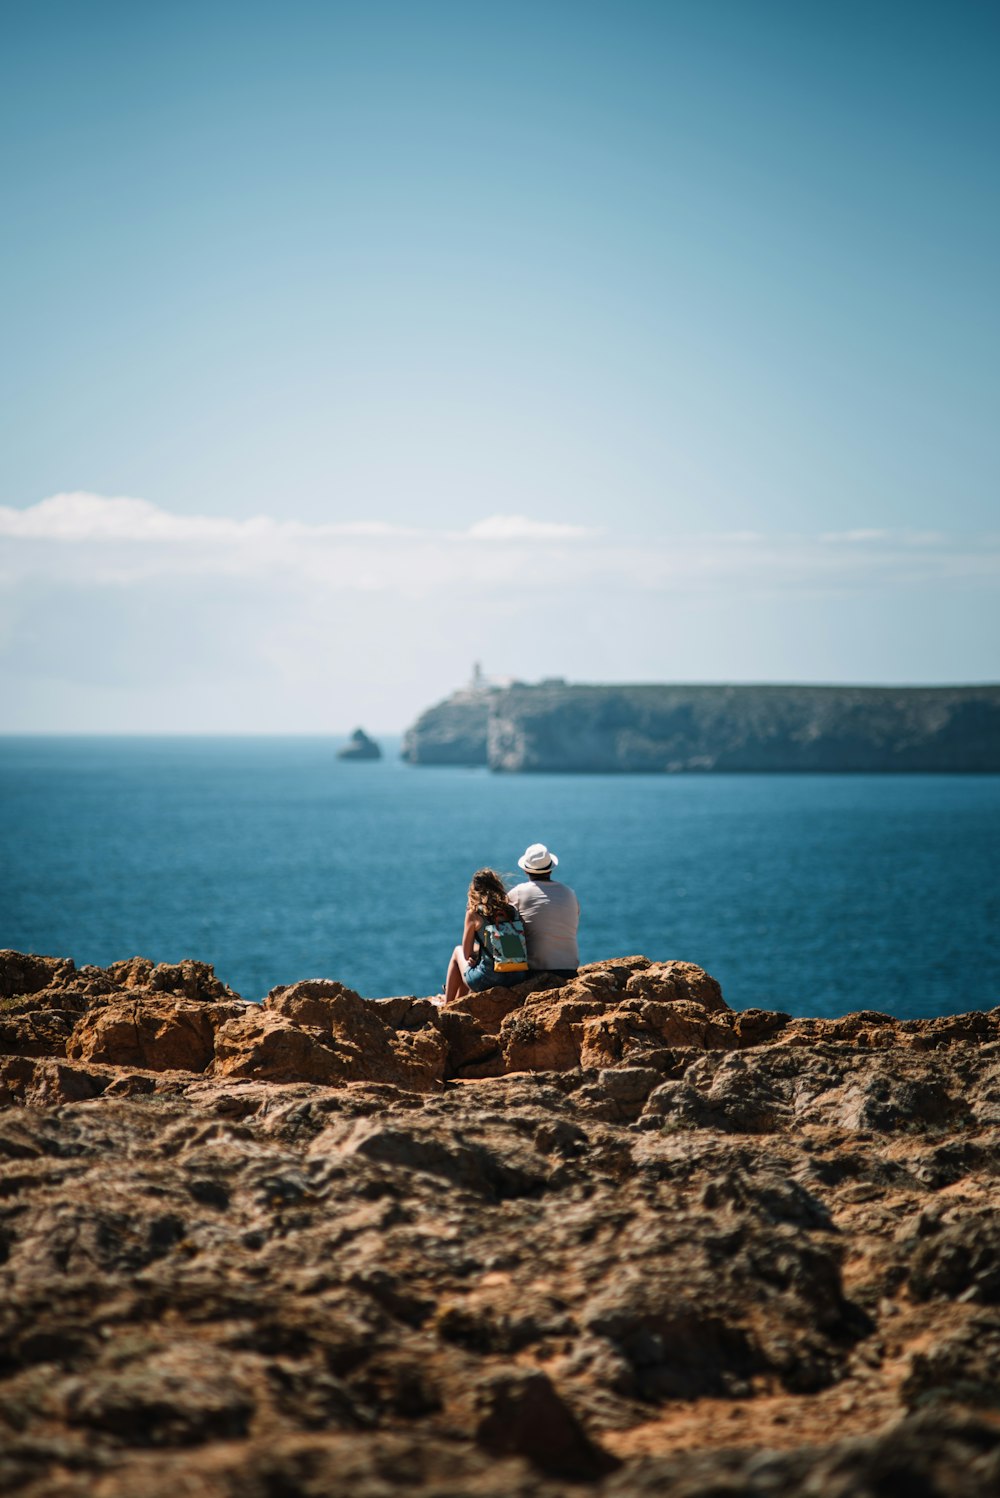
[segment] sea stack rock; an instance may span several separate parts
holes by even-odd
[[[357,728],[351,736],[348,742],[337,751],[337,758],[347,760],[376,760],[382,758],[382,752],[378,743],[365,733],[363,729]]]

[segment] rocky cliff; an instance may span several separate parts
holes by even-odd
[[[869,1011],[826,1022],[728,1009],[714,980],[693,965],[628,958],[595,964],[564,985],[543,978],[440,1008],[423,997],[367,1001],[333,981],[276,988],[262,1006],[244,1003],[199,962],[157,967],[139,958],[103,969],[0,953],[0,1489],[33,1498],[331,1498],[412,1494],[622,1498],[668,1493],[689,1498],[839,1498],[894,1493],[984,1498],[1000,1489],[1000,1011],[905,1023]]]
[[[443,702],[425,711],[403,737],[401,757],[413,764],[477,766],[485,765],[487,761],[487,728],[492,703],[497,693],[494,689],[475,690],[468,689],[457,692]]]
[[[593,686],[544,683],[458,694],[425,713],[405,736],[404,757],[416,764],[487,764],[496,771],[676,772],[681,771],[907,771],[1000,772],[1000,687],[901,688],[782,686]]]

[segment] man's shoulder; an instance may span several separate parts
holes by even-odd
[[[513,887],[508,893],[508,898],[514,905],[525,901],[529,904],[556,904],[572,902],[578,902],[575,892],[570,886],[555,880],[537,881],[529,880]]]

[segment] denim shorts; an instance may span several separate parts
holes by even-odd
[[[512,987],[525,981],[532,976],[529,970],[496,973],[491,961],[485,964],[482,959],[474,966],[470,966],[464,974],[464,981],[471,991],[476,992],[495,987]]]

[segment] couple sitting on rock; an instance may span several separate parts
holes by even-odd
[[[558,860],[543,843],[531,844],[517,862],[528,878],[507,892],[501,875],[489,868],[477,870],[470,883],[462,944],[455,948],[446,975],[444,1003],[474,991],[519,984],[535,974],[543,972],[566,978],[575,976],[579,962],[577,942],[579,903],[573,889],[552,879],[552,871]]]

